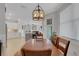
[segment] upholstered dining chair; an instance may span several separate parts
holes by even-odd
[[[37,39],[43,39],[43,35],[40,31],[36,36]]]

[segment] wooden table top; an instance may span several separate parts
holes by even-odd
[[[57,56],[62,55],[60,51],[58,50],[56,46],[51,43],[51,41],[44,39],[43,41],[34,39],[30,39],[29,41],[28,39],[24,45],[21,50],[24,51],[23,54],[23,56],[26,52],[27,51],[32,51],[37,52],[38,50],[38,52],[42,51],[51,50],[51,55],[53,56]],[[39,55],[39,54],[38,53],[38,55]]]
[[[27,41],[26,42],[22,49],[27,50],[37,51],[46,50],[52,50],[52,45],[51,41],[45,39],[41,40],[31,39]]]

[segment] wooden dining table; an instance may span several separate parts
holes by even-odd
[[[44,51],[48,51],[51,52],[51,55],[52,55],[52,53],[56,52],[58,49],[51,42],[50,40],[44,39],[43,40],[30,39],[30,40],[26,41],[26,43],[24,44],[24,46],[22,47],[21,52],[22,52],[22,54],[24,56],[28,55],[29,54],[30,57],[31,55],[29,54],[29,51],[31,53],[32,52],[32,55],[36,56],[36,55],[38,55],[38,54],[42,53],[41,55],[42,55],[47,52],[44,52]],[[34,55],[35,52],[38,52],[39,53]],[[54,53],[57,54],[57,53]],[[52,51],[52,50],[54,50]],[[44,53],[43,53],[44,52]],[[50,54],[50,53],[49,53]]]

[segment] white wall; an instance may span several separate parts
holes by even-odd
[[[51,13],[45,16],[45,20],[43,21],[44,23],[44,32],[43,30],[44,34],[44,37],[47,38],[47,21],[46,23],[47,19],[52,19],[52,32],[57,32],[55,33],[59,34],[60,26],[59,28],[60,24],[60,17],[59,12],[53,12],[55,13]]]
[[[73,34],[74,34],[72,30],[72,14],[73,16],[72,11],[72,6],[73,5],[69,6],[64,10],[60,13],[60,35],[66,36],[72,38],[73,37],[74,38]]]
[[[66,36],[71,38],[79,40],[79,26],[78,28],[79,20],[79,4],[72,4],[69,6],[60,13],[60,35]]]
[[[73,4],[73,22],[75,35],[77,40],[79,40],[79,3],[75,3],[77,4]]]
[[[60,36],[65,36],[70,37],[70,38],[79,40],[79,26],[78,28],[79,22],[79,4],[75,3],[77,4],[72,3],[74,4],[70,4],[63,9],[61,9],[61,11],[51,13],[45,16],[44,25],[44,33],[46,38],[47,36],[46,37],[47,32],[47,28],[46,25],[47,27],[46,23],[46,19],[48,19],[52,18],[52,23],[53,21],[52,28],[53,26],[53,31],[58,32],[56,33],[62,35]]]
[[[2,48],[3,46],[2,50],[6,49],[5,48],[5,42],[6,44],[5,38],[6,40],[5,33],[5,4],[1,3],[0,4],[0,39],[3,43],[3,44]]]

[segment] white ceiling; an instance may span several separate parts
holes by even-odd
[[[6,4],[6,18],[7,18],[7,20],[11,21],[10,20],[13,20],[14,22],[17,22],[17,20],[21,19],[22,21],[31,21],[32,20],[32,12],[38,4],[37,3],[9,3],[9,4]],[[48,14],[48,13],[54,12],[54,11],[58,10],[58,8],[60,8],[63,4],[62,3],[41,3],[39,4],[45,12],[45,14]],[[15,20],[15,21],[14,20]]]

